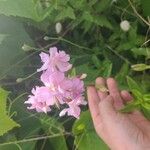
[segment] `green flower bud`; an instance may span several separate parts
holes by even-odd
[[[147,69],[150,69],[150,65],[142,64],[136,64],[131,66],[132,70],[137,71],[143,71]]]
[[[25,43],[22,47],[23,50],[27,52],[28,51],[30,51],[34,49],[34,48],[26,44]]]

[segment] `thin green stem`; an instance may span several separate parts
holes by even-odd
[[[146,25],[150,26],[150,23],[140,15],[134,6],[132,2],[132,0],[128,0],[129,3],[134,12]]]
[[[131,62],[123,56],[118,53],[114,50],[108,45],[105,46],[117,56],[128,64],[132,65],[131,64]]]
[[[3,143],[0,143],[0,146],[8,145],[15,144],[24,143],[36,141],[45,139],[58,137],[64,135],[71,135],[71,133],[65,133],[63,134],[58,134],[46,136],[38,137],[34,138],[26,139],[15,141]]]
[[[83,49],[91,51],[93,49],[85,47],[72,42],[73,41],[70,41],[62,37],[46,37],[46,40],[56,40],[63,41],[72,45],[81,49]]]
[[[10,116],[11,109],[13,104],[19,99],[27,94],[26,92],[20,95],[11,102],[10,102],[8,110],[8,115]]]

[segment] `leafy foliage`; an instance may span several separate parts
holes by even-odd
[[[1,136],[6,133],[10,130],[14,128],[15,127],[20,127],[20,125],[15,122],[7,115],[6,106],[6,102],[8,94],[9,93],[1,88],[0,89],[0,98],[1,102],[0,109],[0,116],[1,120],[0,121],[0,136]]]
[[[29,18],[35,20],[39,20],[39,17],[36,10],[35,4],[33,0],[14,0],[16,1],[8,0],[3,0],[5,1],[1,1],[0,4],[0,12],[1,14],[5,14],[7,16],[16,16]]]
[[[137,108],[142,110],[143,108],[145,111],[145,112],[150,110],[150,94],[147,93],[146,95],[142,88],[140,88],[140,87],[132,78],[128,77],[127,76],[127,81],[129,86],[130,92],[131,90],[132,94],[134,97],[133,101],[128,103],[127,106],[120,111],[125,112],[130,112]]]
[[[82,113],[81,118],[75,121],[71,118],[67,119],[65,117],[60,119],[56,118],[58,112],[54,111],[47,115],[34,113],[27,110],[24,103],[27,98],[27,93],[23,93],[30,91],[33,85],[41,85],[38,79],[39,75],[34,72],[39,66],[39,58],[38,53],[42,51],[47,51],[50,46],[56,45],[71,55],[71,63],[76,67],[70,72],[70,76],[85,73],[88,77],[84,80],[86,86],[94,84],[96,77],[100,76],[105,77],[115,77],[119,84],[120,89],[124,89],[128,90],[132,93],[134,100],[126,105],[121,111],[128,112],[137,109],[141,110],[146,117],[150,119],[150,72],[149,65],[150,67],[149,26],[149,18],[150,14],[149,5],[149,0],[132,0],[128,1],[120,0],[115,1],[109,0],[40,0],[0,0],[0,86],[12,92],[8,97],[9,103],[5,102],[9,92],[0,89],[0,98],[1,102],[0,109],[0,136],[0,150],[7,150],[12,149],[34,150],[36,149],[69,150],[75,147],[80,150],[89,150],[108,149],[101,139],[96,134],[92,123],[90,114],[86,107],[83,107],[86,111]],[[125,32],[120,28],[120,23],[125,20],[129,21],[130,26],[129,30]],[[59,35],[55,30],[55,25],[59,22],[63,26]],[[8,131],[19,125],[21,126],[9,132]],[[11,119],[10,115],[11,113],[15,122]],[[91,142],[92,145],[86,144]],[[126,81],[126,76],[128,76]]]
[[[87,150],[92,150],[90,149],[99,150],[108,150],[108,148],[98,136],[95,131],[93,126],[91,116],[90,117],[90,112],[88,111],[84,112],[83,112],[79,120],[75,121],[73,128],[73,133],[75,137],[75,144],[77,148],[77,149],[82,150],[86,149]],[[93,143],[91,144],[86,144],[88,143]]]

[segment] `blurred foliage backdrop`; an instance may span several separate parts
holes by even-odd
[[[24,103],[33,85],[38,84],[40,85],[39,76],[36,71],[40,64],[40,59],[38,55],[41,51],[47,51],[50,46],[57,46],[71,55],[71,61],[74,65],[77,73],[87,73],[87,77],[85,81],[86,85],[93,83],[96,77],[100,76],[107,77],[111,76],[116,78],[121,89],[126,89],[132,91],[137,102],[126,107],[126,112],[135,107],[142,110],[147,117],[150,117],[150,78],[149,74],[150,62],[150,2],[149,0],[0,0],[0,90],[0,150],[90,150],[107,150],[108,148],[96,134],[93,126],[88,108],[83,107],[83,112],[79,120],[69,117],[58,118],[58,114],[55,110],[48,115],[35,113],[27,110]],[[127,24],[120,26],[126,19]],[[126,81],[126,76],[130,77]]]

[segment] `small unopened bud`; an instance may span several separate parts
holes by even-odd
[[[27,52],[28,51],[30,51],[34,49],[34,48],[26,44],[25,43],[22,47],[23,50]]]
[[[18,83],[21,83],[23,80],[23,78],[19,78],[15,81]]]
[[[130,29],[130,25],[129,21],[125,20],[123,21],[121,21],[120,26],[121,29],[125,32],[126,32]]]
[[[81,75],[80,78],[81,79],[85,79],[87,77],[87,73],[86,75],[85,73]]]
[[[44,38],[45,41],[48,41],[49,39],[48,35],[47,37],[46,35]]]
[[[56,23],[55,28],[57,35],[58,33],[59,35],[62,30],[62,25],[59,21],[58,23]]]
[[[150,65],[142,64],[136,64],[131,66],[132,70],[137,71],[143,71],[147,69],[150,69]]]

